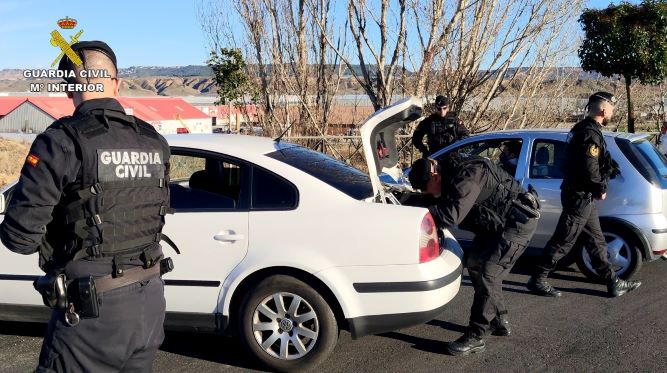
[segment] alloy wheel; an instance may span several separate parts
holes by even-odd
[[[287,292],[277,292],[263,299],[253,312],[252,327],[254,337],[259,346],[269,355],[284,360],[292,360],[301,358],[310,352],[317,342],[320,330],[318,317],[312,306],[304,299],[298,295]]]

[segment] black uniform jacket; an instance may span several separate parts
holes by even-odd
[[[473,207],[481,193],[484,186],[490,183],[495,184],[495,180],[490,180],[490,175],[483,166],[482,164],[474,164],[468,166],[461,170],[455,175],[442,175],[442,195],[437,199],[437,203],[429,208],[439,226],[449,227],[457,225],[463,221]]]
[[[419,123],[413,134],[412,140],[415,147],[423,153],[431,154],[441,149],[454,142],[466,137],[470,134],[468,130],[459,119],[454,116],[450,115],[443,117],[436,113],[431,115]],[[423,136],[427,135],[428,150],[423,141]]]
[[[43,241],[57,249],[59,243],[67,242],[71,238],[62,236],[66,233],[58,220],[53,218],[54,208],[65,194],[80,187],[81,179],[81,163],[75,152],[75,146],[71,138],[61,128],[52,125],[44,132],[35,138],[22,169],[20,177],[11,199],[3,222],[0,226],[0,238],[5,246],[15,252],[22,254],[31,254],[37,252]],[[111,97],[84,101],[76,109],[73,116],[84,115],[95,109],[103,109],[125,113],[119,102]]]
[[[600,169],[600,165],[604,160],[604,158],[609,156],[601,129],[601,126],[591,118],[588,117],[577,123],[571,130],[568,136],[568,143],[566,149],[566,154],[562,169],[564,173],[564,178],[561,188],[584,192],[589,192],[598,197],[607,191],[607,180],[601,174]]]

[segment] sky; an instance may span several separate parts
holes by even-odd
[[[142,66],[168,66],[203,65],[208,57],[210,48],[197,16],[197,6],[202,0],[117,0],[113,1],[77,0],[0,0],[0,69],[10,68],[23,69],[48,68],[61,51],[50,44],[51,32],[56,29],[69,41],[70,37],[83,28],[80,40],[101,40],[110,45],[117,55],[119,67]],[[73,30],[61,30],[55,22],[66,16],[77,20],[78,24]],[[599,0],[589,0],[588,8],[602,8],[619,1]]]

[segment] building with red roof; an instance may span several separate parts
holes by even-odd
[[[118,100],[127,113],[135,116],[153,125],[162,134],[176,133],[212,133],[212,121],[210,117],[180,98],[166,97],[117,97]],[[66,97],[28,96],[24,97],[10,96],[0,96],[0,132],[41,133],[54,121],[64,116],[72,115],[75,109],[71,100]]]

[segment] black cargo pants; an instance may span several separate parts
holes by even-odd
[[[98,295],[100,300],[99,309],[100,318],[84,319],[76,326],[68,326],[64,321],[64,310],[53,310],[42,347],[37,372],[151,372],[155,355],[164,338],[163,326],[165,311],[164,284],[160,276],[145,281],[139,282]]]
[[[563,210],[560,216],[555,232],[547,244],[543,255],[539,262],[535,276],[541,279],[546,279],[551,271],[555,269],[557,262],[569,252],[578,240],[585,245],[591,259],[591,265],[603,279],[611,280],[615,275],[607,257],[607,244],[601,229],[596,201],[592,199],[590,193],[561,190],[561,199]]]
[[[488,331],[491,321],[498,316],[508,313],[502,292],[502,282],[524,251],[533,235],[537,225],[537,219],[531,219],[524,224],[511,220],[507,221],[503,231],[498,233],[480,233],[475,235],[472,248],[465,252],[465,264],[474,289],[474,299],[472,305],[468,331],[476,336],[481,337]]]

